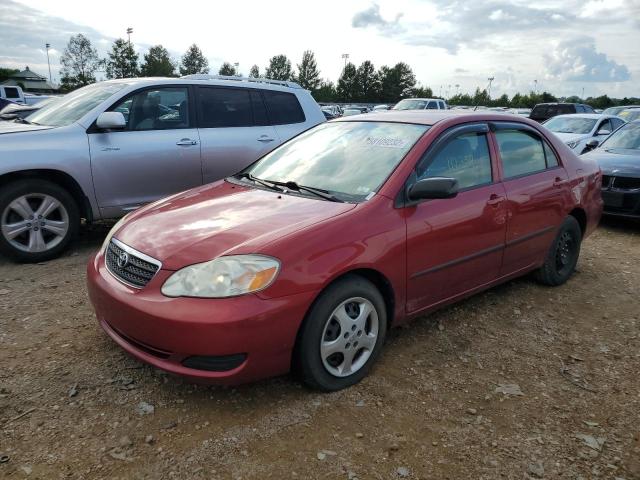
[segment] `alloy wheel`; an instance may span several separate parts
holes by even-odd
[[[55,247],[63,241],[69,230],[70,226],[69,214],[63,204],[53,196],[40,193],[31,193],[16,198],[3,210],[0,222],[2,234],[8,243],[18,250],[31,253],[45,252]]]

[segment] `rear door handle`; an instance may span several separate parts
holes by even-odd
[[[181,146],[188,146],[197,145],[198,141],[187,138],[184,138],[177,142],[176,141],[176,145]]]
[[[500,203],[505,199],[503,198],[505,197],[494,194],[492,194],[487,202],[487,205],[496,205]]]
[[[559,177],[556,177],[553,184],[554,187],[559,187],[565,185],[568,181]]]
[[[262,136],[257,139],[257,140],[263,143],[267,143],[276,140],[273,138],[269,137],[265,135]]]

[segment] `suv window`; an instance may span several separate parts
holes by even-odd
[[[438,109],[438,107],[437,102],[433,101],[430,101],[427,105],[426,109]]]
[[[546,161],[542,140],[534,134],[521,130],[497,130],[495,134],[503,166],[505,178],[510,178],[541,171],[546,169]]]
[[[594,109],[591,106],[587,105],[583,105],[583,110],[584,108],[585,113],[595,113]]]
[[[612,132],[614,128],[613,127],[610,120],[609,119],[605,119],[607,120],[602,121],[598,127],[596,133],[602,130],[607,130],[610,132]]]
[[[581,105],[576,105],[575,108],[577,113],[584,113],[585,111],[584,107]]]
[[[457,179],[460,190],[491,183],[492,179],[491,162],[486,134],[474,132],[461,134],[451,140],[437,153],[427,165],[418,167],[417,173],[418,179],[430,177],[448,177]]]
[[[290,93],[275,91],[263,90],[262,92],[270,119],[272,125],[278,125],[300,123],[305,122],[305,115],[296,96]]]
[[[557,106],[557,110],[558,114],[567,114],[576,113],[576,106],[572,105],[562,104]]]
[[[126,123],[125,130],[134,131],[178,129],[190,128],[189,115],[188,88],[179,87],[169,87],[167,88],[150,89],[135,93],[114,106],[109,110],[123,113]]]
[[[20,98],[20,96],[17,88],[13,87],[4,87],[6,98],[11,99],[16,98]]]
[[[446,109],[446,107],[444,101],[438,101],[440,109]]]
[[[233,127],[244,127],[253,126],[253,114],[249,90],[242,88],[198,87],[199,124],[200,128]]]

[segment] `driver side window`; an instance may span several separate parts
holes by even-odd
[[[146,90],[136,93],[114,106],[111,110],[122,113],[126,122],[125,130],[130,131],[161,130],[190,128],[188,93],[188,88],[162,88]]]
[[[462,134],[453,138],[437,152],[435,156],[425,165],[420,165],[417,170],[418,180],[430,177],[444,177],[455,178],[458,182],[459,189],[462,190],[492,183],[492,177],[491,162],[486,133],[471,132]]]

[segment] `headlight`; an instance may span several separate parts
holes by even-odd
[[[125,221],[129,214],[127,214],[118,221],[110,230],[105,238],[105,239],[102,245],[101,250],[103,252],[105,251],[113,235],[116,231]]]
[[[161,290],[164,295],[171,297],[178,297],[182,296],[208,298],[221,298],[241,295],[265,289],[274,281],[280,268],[280,264],[277,259],[261,255],[246,255],[224,256],[208,262],[188,266],[176,272],[167,279]]]
[[[578,145],[580,141],[578,140],[574,140],[576,141],[571,141],[566,143],[566,144],[569,148],[573,149]]]

